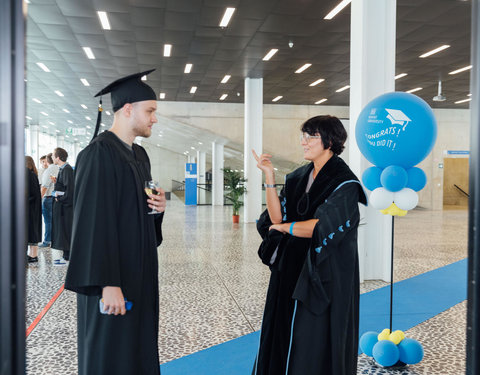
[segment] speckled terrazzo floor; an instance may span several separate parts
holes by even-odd
[[[164,223],[164,242],[159,249],[160,277],[160,329],[159,342],[161,363],[170,361],[257,330],[260,326],[269,272],[258,259],[256,253],[260,241],[254,224],[231,224],[231,207],[186,207],[177,200],[169,202]],[[467,249],[467,211],[438,211],[416,210],[395,221],[395,280],[402,280],[451,263],[465,257]],[[360,356],[358,374],[461,374],[464,370],[465,317],[466,304],[462,303],[407,331],[407,336],[419,339],[425,346],[425,358],[420,364],[400,370],[389,370],[372,366],[368,358]],[[27,375],[56,374],[76,374],[76,300],[73,294],[65,290],[27,339]],[[39,263],[27,268],[27,327],[62,285],[66,268],[51,266],[51,250],[40,250]],[[374,280],[362,284],[362,293],[387,285],[384,281]]]

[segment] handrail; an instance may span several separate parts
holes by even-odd
[[[455,189],[456,188],[462,193],[466,196],[469,197],[469,194],[465,192],[465,191],[455,184],[454,185]]]

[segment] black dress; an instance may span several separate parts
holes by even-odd
[[[69,259],[71,236],[72,232],[73,210],[74,184],[74,172],[72,168],[68,163],[62,168],[60,168],[54,188],[55,191],[60,192],[64,192],[64,194],[54,199],[52,214],[52,241],[51,248],[59,250],[63,250],[65,260]]]
[[[42,239],[42,217],[41,194],[39,182],[37,175],[30,169],[26,168],[27,169],[28,195],[28,244],[37,245]]]
[[[158,269],[157,248],[162,241],[161,226],[164,214],[148,215],[147,197],[144,191],[144,181],[151,180],[149,159],[144,149],[136,144],[131,151],[112,133],[107,131],[95,138],[90,145],[79,154],[76,165],[75,202],[71,258],[64,287],[78,293],[78,357],[79,375],[102,375],[106,374],[127,375],[160,375],[158,351],[158,324],[159,320]],[[121,288],[125,298],[133,303],[132,309],[123,316],[103,315],[99,313],[99,300],[104,286],[117,286]]]
[[[358,317],[359,283],[357,245],[357,230],[359,222],[358,202],[366,203],[366,198],[357,179],[342,159],[334,155],[319,172],[307,194],[306,189],[313,163],[299,168],[287,176],[285,186],[280,195],[283,222],[304,221],[315,218],[319,220],[315,227],[312,239],[300,238],[269,229],[271,223],[267,210],[261,216],[256,228],[264,239],[258,253],[263,262],[270,266],[271,272],[262,325],[259,348],[252,375],[356,375],[358,335]]]

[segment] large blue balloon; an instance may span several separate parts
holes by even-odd
[[[356,139],[360,150],[367,160],[381,168],[393,165],[401,166],[406,169],[414,166],[422,161],[431,151],[437,136],[437,124],[432,110],[424,100],[412,94],[401,92],[392,92],[380,96],[374,99],[363,109],[358,118],[356,126]]]
[[[407,173],[403,167],[393,165],[384,169],[380,177],[382,186],[386,189],[392,192],[397,192],[403,189],[407,184],[408,177]]]
[[[372,351],[373,357],[377,363],[385,367],[392,366],[397,363],[400,357],[399,351],[397,347],[392,341],[386,340],[379,340],[374,346]]]
[[[416,339],[406,338],[400,342],[398,346],[399,352],[399,360],[407,364],[414,364],[418,363],[422,360],[424,355],[424,351],[422,346]]]
[[[407,187],[415,191],[419,191],[423,189],[426,185],[427,179],[425,172],[422,169],[415,167],[407,170],[408,180]]]
[[[360,339],[359,344],[360,348],[364,354],[371,357],[374,345],[378,342],[378,332],[370,331],[368,331],[363,334]]]
[[[362,176],[362,181],[364,185],[368,190],[372,191],[382,186],[380,179],[380,177],[382,173],[382,169],[374,166],[365,170]]]

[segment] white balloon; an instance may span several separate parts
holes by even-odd
[[[398,208],[402,209],[403,210],[410,210],[416,207],[418,203],[419,198],[417,193],[413,190],[409,188],[404,188],[398,192],[394,193],[394,202]]]
[[[382,187],[381,187],[372,191],[370,195],[370,202],[372,206],[376,209],[381,210],[388,208],[393,203],[394,199],[394,193],[389,191],[386,189]]]

